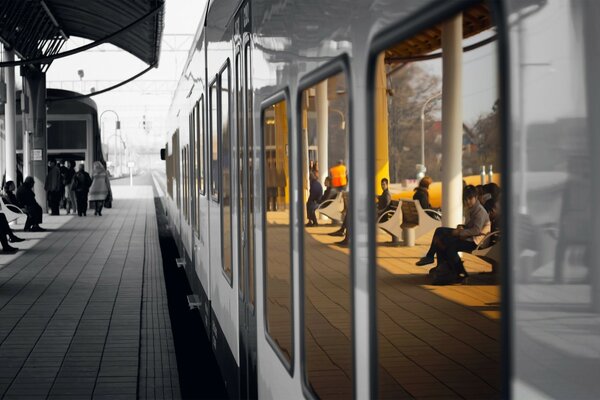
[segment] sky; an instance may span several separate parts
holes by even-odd
[[[205,6],[205,0],[167,0],[165,6],[165,22],[159,67],[150,71],[139,79],[118,89],[92,97],[98,107],[99,116],[104,110],[112,110],[117,113],[121,122],[121,131],[124,141],[134,146],[138,143],[154,146],[157,150],[164,145],[166,115],[175,89],[185,63]],[[55,61],[47,72],[47,88],[61,88],[89,94],[92,87],[98,90],[114,85],[144,70],[148,66],[132,55],[111,45],[106,44],[79,54]],[[114,134],[116,116],[111,112],[106,112],[99,123],[104,129],[107,138]],[[90,42],[80,38],[72,37],[62,51],[81,46]],[[83,70],[83,79],[79,77],[78,70]],[[142,128],[145,115],[147,130]]]

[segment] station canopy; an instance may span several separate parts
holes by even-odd
[[[431,53],[442,48],[441,40],[442,34],[442,24],[437,25],[425,30],[411,38],[400,43],[386,50],[386,63],[391,64],[408,61]],[[463,11],[463,38],[467,38],[478,34],[493,27],[492,16],[488,5],[484,3],[480,3]]]
[[[22,60],[31,60],[52,56],[59,53],[65,41],[71,36],[75,36],[95,41],[101,40],[128,26],[128,29],[111,38],[108,42],[135,56],[149,65],[157,65],[160,52],[160,44],[163,28],[164,0],[0,0],[0,39],[7,47],[12,48]],[[40,62],[42,69],[47,68],[51,61]]]

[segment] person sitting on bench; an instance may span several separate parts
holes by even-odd
[[[475,249],[477,245],[490,230],[490,220],[488,214],[477,198],[477,190],[473,185],[467,185],[463,191],[463,201],[467,210],[466,221],[464,225],[459,225],[456,229],[444,227],[437,228],[434,234],[428,253],[415,264],[421,266],[431,264],[435,261],[434,257],[437,253],[438,259],[438,265],[440,265],[445,261],[452,272],[458,277],[467,275],[458,253],[462,251],[470,252]]]
[[[377,197],[377,218],[379,219],[383,213],[385,213],[389,208],[392,200],[391,195],[389,191],[389,180],[386,178],[382,178],[381,181],[382,194]]]
[[[26,212],[28,216],[25,224],[24,231],[39,232],[46,231],[38,225],[42,222],[42,217],[43,211],[41,207],[37,202],[33,190],[34,182],[34,178],[30,176],[25,178],[24,183],[18,188],[16,196],[18,202],[17,206],[21,205]]]

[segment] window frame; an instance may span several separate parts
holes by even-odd
[[[233,250],[233,225],[232,180],[231,176],[232,166],[232,122],[232,103],[231,99],[232,95],[231,78],[231,63],[228,57],[217,74],[218,92],[218,139],[219,143],[217,152],[219,158],[218,162],[220,179],[219,180],[220,217],[221,245],[221,270],[231,288],[233,288],[234,275]],[[230,260],[229,273],[225,268],[225,249],[223,245],[224,241],[224,212],[223,189],[224,185],[223,178],[223,162],[224,158],[223,133],[223,127],[222,86],[224,72],[227,72],[227,83],[228,93],[227,97],[228,105],[228,114],[227,112],[229,143],[228,142],[229,176],[228,188],[229,192],[229,244]]]
[[[346,119],[348,128],[348,150],[349,154],[348,169],[352,172],[353,164],[353,94],[352,79],[349,56],[345,53],[304,74],[300,78],[296,94],[296,107],[295,111],[296,119],[296,132],[302,132],[302,95],[304,91],[311,88],[321,82],[338,74],[344,74],[347,84],[348,108],[348,115]],[[305,229],[303,222],[296,227],[298,236],[299,256],[299,281],[300,301],[299,306],[300,314],[298,319],[300,326],[300,355],[301,383],[304,396],[310,399],[318,399],[319,397],[313,390],[309,382],[306,368],[305,325],[305,245],[304,241]],[[350,240],[349,247],[350,271],[350,280],[349,284],[351,309],[350,314],[351,331],[352,367],[353,374],[352,379],[352,387],[353,396],[356,396],[357,372],[356,366],[355,351],[356,338],[354,313],[355,309],[355,297],[354,293],[355,283],[354,240]],[[302,163],[300,165],[294,178],[297,187],[303,188]],[[305,212],[304,207],[298,207],[295,217],[300,221],[304,222]],[[353,210],[355,206],[354,201],[350,201],[349,226],[354,226]],[[293,144],[299,149],[303,148],[303,135],[298,134]],[[349,173],[349,186],[353,187],[353,174]],[[303,155],[299,161],[303,162]]]
[[[215,107],[216,108],[215,115],[213,115],[213,88],[218,95],[220,88],[220,78],[219,74],[216,74],[211,81],[208,88],[209,100],[209,111],[208,148],[210,171],[210,197],[213,202],[219,204],[220,202],[220,192],[221,178],[217,182],[216,188],[213,188],[214,181],[213,180],[213,170],[216,166],[216,173],[218,177],[221,173],[220,168],[220,96],[217,95],[215,99],[216,102]],[[217,159],[216,165],[213,165],[213,123],[215,118],[216,120],[216,132],[215,136],[217,140],[216,146]]]
[[[261,216],[261,222],[263,227],[261,236],[262,244],[262,277],[263,293],[262,304],[264,312],[262,321],[266,340],[279,359],[291,377],[294,375],[295,353],[295,344],[296,340],[295,329],[296,325],[294,315],[295,304],[294,299],[294,274],[293,253],[292,249],[294,231],[293,220],[296,207],[292,197],[293,190],[289,189],[290,199],[289,228],[289,241],[290,245],[289,254],[290,276],[290,285],[291,343],[292,347],[289,362],[275,340],[268,331],[267,298],[267,263],[266,222],[267,224],[265,201],[266,203],[266,186],[265,175],[266,169],[265,162],[266,158],[265,145],[265,134],[264,125],[265,111],[270,107],[282,101],[286,101],[286,114],[288,126],[288,154],[293,154],[293,141],[291,118],[290,92],[287,86],[278,90],[275,94],[260,103],[260,133],[258,142],[254,136],[254,143],[260,146],[260,158],[259,162],[260,174],[260,185],[261,202],[260,206]],[[290,186],[293,182],[292,167],[292,157],[288,155],[288,169],[290,172]]]
[[[367,103],[374,106],[367,106],[366,112],[368,129],[367,146],[368,157],[367,174],[371,179],[367,185],[369,198],[375,198],[375,168],[373,158],[375,151],[375,88],[376,64],[379,54],[395,44],[409,39],[427,29],[446,20],[476,4],[485,3],[489,5],[497,30],[497,54],[499,110],[499,120],[501,133],[501,182],[504,192],[502,203],[501,223],[508,237],[511,233],[508,221],[512,207],[509,205],[511,182],[509,171],[509,150],[512,145],[510,131],[510,56],[507,20],[508,11],[505,5],[491,0],[459,0],[450,2],[439,0],[432,4],[418,8],[405,17],[393,21],[386,27],[377,31],[368,45],[367,58]],[[500,385],[502,398],[508,397],[510,391],[512,372],[511,363],[512,335],[510,322],[513,317],[510,305],[512,276],[509,268],[504,268],[499,280],[501,303],[501,344],[502,348]],[[378,372],[379,364],[377,302],[377,268],[369,267],[368,290],[370,301],[369,307],[370,345],[370,397],[378,398],[379,381]],[[376,257],[377,246],[376,240],[377,224],[376,213],[374,209],[368,216],[368,258],[370,266],[376,265]],[[502,241],[501,258],[509,261],[508,241]]]

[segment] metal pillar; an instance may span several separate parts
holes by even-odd
[[[319,179],[323,185],[324,181],[328,174],[329,163],[328,160],[328,126],[329,122],[328,113],[328,97],[327,80],[324,81],[316,85],[316,100],[317,122],[317,141],[318,149],[317,160],[319,164],[320,175]]]
[[[389,164],[389,137],[388,126],[389,120],[387,90],[387,77],[385,69],[385,51],[378,56],[376,68],[375,95],[375,104],[376,108],[375,123],[375,193],[379,195],[382,191],[380,182],[384,178],[390,179]]]
[[[34,191],[37,202],[41,205],[43,209],[47,209],[46,198],[46,194],[44,187],[47,174],[47,138],[46,115],[46,78],[45,74],[36,69],[25,67],[22,68],[23,84],[23,88],[28,104],[28,112],[22,116],[27,123],[27,130],[31,132],[31,147],[30,156],[29,174],[35,179]]]
[[[7,96],[7,100],[5,110],[5,127],[6,131],[5,146],[6,170],[6,181],[11,181],[17,182],[16,144],[16,102],[15,79],[15,74],[14,67],[6,67],[5,70]],[[10,50],[5,49],[5,61],[14,61],[14,52]]]
[[[444,22],[442,28],[443,81],[442,96],[442,190],[442,226],[453,227],[462,223],[463,212],[462,193],[462,138],[463,126],[462,97],[462,15],[460,14]]]

